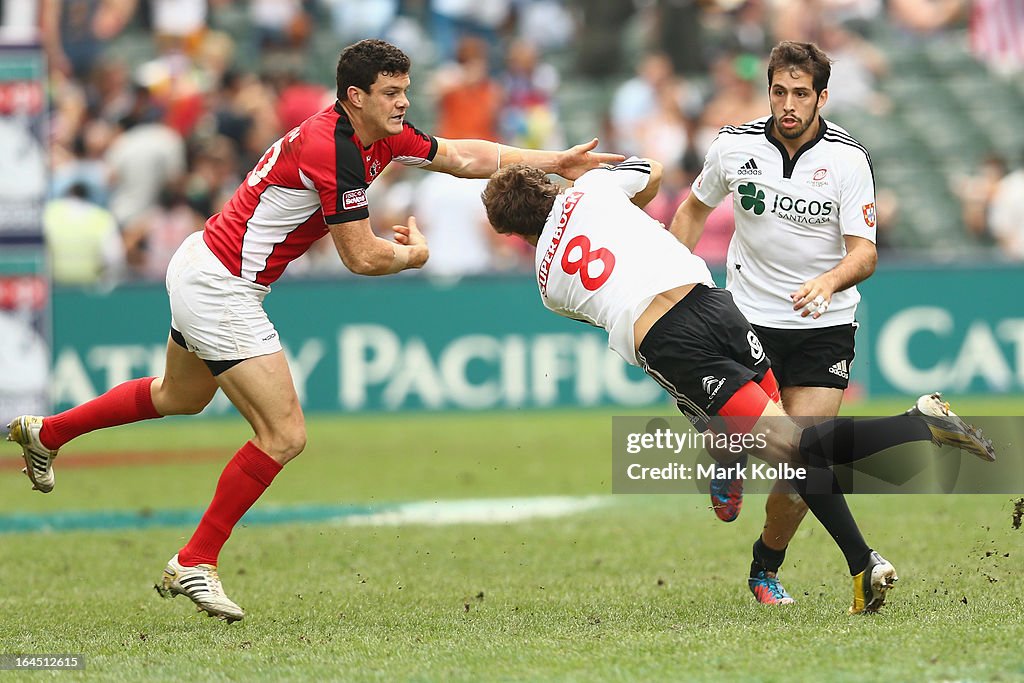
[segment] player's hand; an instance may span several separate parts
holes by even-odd
[[[818,319],[828,310],[834,290],[831,280],[826,274],[812,279],[803,284],[799,289],[790,294],[793,304],[793,309],[800,312],[801,317],[810,316],[814,319]]]
[[[593,152],[599,141],[594,137],[591,141],[577,145],[569,149],[559,153],[555,163],[555,173],[569,180],[575,180],[587,171],[605,164],[616,164],[625,160],[624,156],[619,154],[601,153]]]
[[[394,241],[398,244],[410,247],[411,249],[410,267],[420,267],[425,264],[429,257],[429,250],[427,244],[426,238],[418,228],[414,217],[410,216],[408,220],[408,225],[393,225],[394,237]]]

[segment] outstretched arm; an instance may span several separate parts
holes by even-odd
[[[618,154],[592,152],[598,144],[598,138],[562,151],[530,150],[483,140],[453,140],[438,138],[438,148],[434,159],[423,168],[465,178],[488,178],[499,168],[515,163],[524,163],[550,173],[556,174],[570,180],[577,178],[585,172],[600,165],[622,162],[625,157]]]

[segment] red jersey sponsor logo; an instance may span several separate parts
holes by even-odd
[[[875,205],[873,202],[863,206],[862,211],[865,223],[869,228],[874,228],[876,224],[876,214]]]
[[[813,181],[820,181],[824,179],[828,173],[827,168],[819,168],[814,172],[813,177]]]
[[[583,192],[571,192],[566,196],[561,214],[550,244],[542,260],[538,273],[538,279],[542,296],[546,296],[546,290],[551,264],[557,251],[569,220],[575,207],[583,197]]]
[[[342,206],[343,210],[350,210],[369,206],[365,193],[364,189],[353,189],[343,193],[342,198]]]

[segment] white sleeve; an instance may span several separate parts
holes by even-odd
[[[646,188],[651,176],[651,166],[648,161],[632,156],[617,165],[592,169],[581,176],[574,182],[574,187],[584,188],[601,186],[614,186],[631,198]]]
[[[858,236],[876,242],[877,214],[875,200],[873,174],[868,157],[859,151],[854,151],[844,165],[840,185],[839,221],[841,234],[845,236]]]
[[[697,176],[692,185],[691,190],[695,197],[707,206],[715,207],[731,192],[721,159],[722,155],[723,138],[720,133],[709,147],[701,173]]]

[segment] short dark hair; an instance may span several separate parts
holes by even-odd
[[[491,177],[481,196],[489,221],[496,231],[503,234],[515,234],[524,237],[539,236],[556,197],[560,191],[559,185],[548,179],[542,170],[518,162],[498,170]]]
[[[830,77],[832,60],[819,48],[815,44],[790,41],[784,41],[777,44],[772,50],[769,57],[767,72],[769,88],[772,84],[774,74],[777,70],[788,69],[794,69],[810,74],[812,78],[813,89],[819,94],[828,87],[828,82]]]
[[[408,74],[411,66],[411,60],[404,52],[392,44],[376,39],[365,39],[345,48],[340,54],[336,72],[337,96],[339,100],[346,100],[349,86],[354,86],[368,93],[380,73],[388,76]]]

